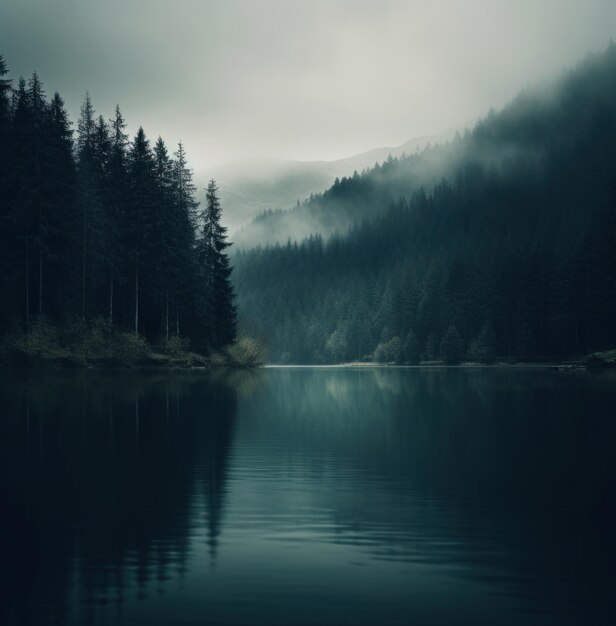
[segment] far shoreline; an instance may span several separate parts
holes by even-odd
[[[545,362],[495,363],[487,364],[466,362],[458,364],[450,364],[433,362],[414,364],[404,364],[369,362],[351,362],[335,364],[266,364],[261,367],[272,369],[293,368],[330,368],[354,368],[359,369],[366,368],[401,369],[439,369],[443,368],[456,369],[507,369],[511,368],[528,369],[554,369],[566,371],[571,370],[583,370],[590,369],[586,361],[573,362],[567,362],[555,361],[553,362]]]

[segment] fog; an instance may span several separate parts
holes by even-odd
[[[383,216],[392,206],[411,201],[416,195],[439,196],[442,186],[455,186],[462,195],[471,188],[490,187],[497,180],[532,186],[550,175],[550,168],[570,150],[576,151],[592,136],[598,150],[601,143],[609,142],[609,116],[603,111],[612,108],[606,102],[614,92],[614,69],[616,61],[616,45],[612,41],[602,53],[587,55],[572,67],[565,68],[538,84],[522,90],[500,110],[487,110],[474,126],[461,129],[450,137],[441,136],[413,150],[402,150],[381,159],[379,164],[358,174],[349,167],[344,175],[322,193],[310,194],[310,198],[284,210],[265,211],[251,222],[241,225],[232,235],[237,249],[262,245],[300,241],[317,233],[325,240],[334,235],[345,236],[354,226]],[[609,158],[599,162],[601,169],[609,168]],[[589,184],[596,184],[598,173],[594,171]]]
[[[198,170],[231,160],[262,156],[281,159],[333,160],[385,145],[397,146],[411,138],[470,125],[491,106],[500,107],[527,84],[539,83],[592,50],[602,50],[616,31],[616,4],[611,0],[578,0],[441,2],[341,0],[282,1],[198,0],[106,0],[4,0],[0,5],[0,48],[14,77],[37,70],[49,92],[61,92],[75,120],[84,94],[89,89],[98,111],[108,117],[118,101],[133,133],[140,124],[152,138],[160,133],[172,146],[179,138],[185,142],[192,166]]]

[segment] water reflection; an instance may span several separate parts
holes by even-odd
[[[237,402],[234,387],[190,372],[168,375],[135,373],[45,372],[2,379],[2,470],[4,555],[3,564],[3,623],[62,623],[69,613],[70,594],[76,591],[87,610],[88,622],[98,613],[121,605],[128,589],[137,589],[140,598],[162,591],[171,579],[186,576],[189,541],[195,525],[204,525],[214,558],[224,505],[226,472]],[[201,521],[193,517],[199,497],[203,500]]]
[[[391,623],[492,624],[608,623],[614,616],[615,503],[616,382],[612,376],[525,370],[297,369],[250,372],[16,372],[0,376],[0,493],[3,515],[0,524],[0,624],[170,623],[343,624]]]

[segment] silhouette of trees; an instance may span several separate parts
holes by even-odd
[[[131,143],[125,131],[127,125],[118,106],[109,122],[97,114],[88,93],[82,105],[75,139],[62,97],[56,93],[49,101],[38,76],[20,80],[13,91],[4,59],[0,56],[0,290],[0,333],[29,331],[40,316],[75,332],[100,318],[110,330],[129,331],[152,341],[168,341],[172,335],[191,337],[202,352],[232,343],[235,337],[235,310],[225,228],[221,226],[221,209],[214,180],[208,188],[204,212],[200,213],[185,150],[181,142],[173,158],[160,137],[153,148],[141,127]]]

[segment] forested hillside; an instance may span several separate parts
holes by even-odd
[[[174,337],[189,338],[194,348],[202,352],[233,342],[235,324],[225,230],[220,224],[220,206],[214,181],[210,181],[204,203],[199,204],[182,143],[172,156],[161,137],[152,145],[141,128],[130,142],[119,106],[110,120],[97,116],[89,96],[85,97],[75,136],[62,99],[57,93],[49,100],[37,75],[19,81],[14,90],[4,60],[0,59],[0,336],[19,337],[43,329],[43,336],[60,344],[76,341],[94,328],[97,340],[119,331],[154,341],[170,341]]]
[[[262,216],[259,229],[281,235],[292,223],[316,233],[305,240],[235,252],[235,279],[243,322],[270,341],[271,361],[301,363],[341,362],[361,358],[406,362],[440,359],[453,363],[466,358],[488,362],[497,356],[525,359],[575,355],[616,346],[616,46],[612,43],[604,54],[590,57],[549,86],[526,90],[501,112],[492,112],[471,131],[442,147],[434,147],[408,158],[392,159],[373,170],[337,181],[329,190],[289,212]]]
[[[335,179],[355,170],[361,171],[387,159],[389,155],[398,156],[415,153],[429,144],[450,137],[452,133],[442,133],[438,135],[418,137],[395,147],[376,148],[363,153],[332,161],[301,161],[267,158],[256,158],[233,161],[196,172],[195,182],[216,179],[221,188],[221,200],[225,207],[224,220],[234,238],[237,231],[248,224],[257,216],[271,210],[284,209],[293,206],[309,197],[316,190],[326,189],[334,183]],[[254,234],[255,223],[241,230],[240,236],[249,237]],[[268,236],[266,230],[260,236]]]

